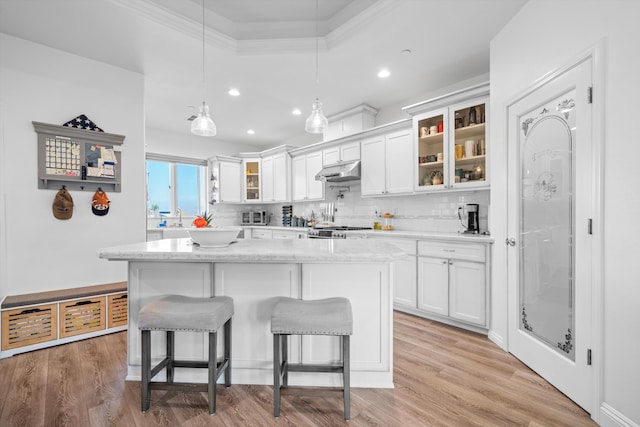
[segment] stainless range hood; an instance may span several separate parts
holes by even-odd
[[[337,182],[360,180],[360,160],[355,161],[351,161],[336,163],[332,165],[325,166],[315,177],[316,181]]]

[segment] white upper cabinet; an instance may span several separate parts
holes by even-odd
[[[261,159],[243,159],[244,175],[244,182],[243,180],[244,189],[243,202],[261,202]]]
[[[289,200],[289,194],[288,187],[290,168],[290,157],[288,153],[281,153],[269,156],[262,159],[262,168],[261,172],[262,178],[262,191],[261,198],[263,202],[283,202]]]
[[[334,164],[340,162],[360,160],[360,141],[355,141],[331,147],[323,150],[323,165],[325,166]]]
[[[320,200],[324,199],[324,183],[320,181],[315,181],[315,175],[323,168],[323,155],[322,150],[304,155],[296,156],[292,158],[292,200],[297,201]]]
[[[414,161],[416,165],[414,179],[414,191],[419,192],[465,189],[476,189],[489,188],[488,171],[488,158],[489,150],[487,122],[488,106],[488,84],[477,86],[451,95],[404,108],[413,116],[413,131],[415,144]]]
[[[413,145],[411,129],[407,129],[372,137],[361,142],[361,172],[362,176],[361,183],[362,196],[377,196],[395,194],[408,194],[413,192]]]
[[[241,159],[227,158],[221,156],[216,158],[212,162],[211,199],[215,199],[218,203],[240,203],[242,199]]]

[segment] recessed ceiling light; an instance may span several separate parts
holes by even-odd
[[[377,74],[379,78],[385,78],[389,77],[391,73],[390,72],[388,69],[381,69]]]
[[[240,95],[240,93],[237,89],[233,88],[228,91],[229,96],[230,95],[236,97]]]
[[[293,110],[292,113],[294,115],[301,115],[301,110],[297,108]]]
[[[254,133],[255,135],[255,131],[253,129],[249,129],[248,131],[247,129],[247,134],[253,135]]]

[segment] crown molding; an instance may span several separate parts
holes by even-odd
[[[144,18],[194,38],[201,39],[202,35],[202,22],[191,19],[182,15],[178,15],[172,10],[150,0],[109,0],[112,2],[126,8]],[[208,25],[205,32],[205,40],[208,44],[216,46],[226,50],[233,51],[237,51],[237,42],[234,38],[212,28]],[[232,22],[216,15],[216,19],[219,25],[226,27],[234,26]]]
[[[240,34],[262,33],[267,37],[275,34],[276,29],[280,29],[284,26],[290,28],[299,34],[304,34],[300,23],[238,24],[227,19],[209,10],[205,19],[209,22],[205,34],[205,43],[242,55],[273,53],[309,52],[315,50],[315,36],[292,37],[278,37],[258,39],[239,39]],[[152,0],[110,0],[111,2],[129,10],[144,18],[199,40],[202,36],[202,22],[188,17]],[[379,0],[374,4],[340,25],[338,23],[341,17],[335,17],[331,20],[321,23],[322,27],[331,28],[333,24],[338,26],[323,37],[318,37],[319,49],[324,51],[341,43],[351,37],[372,20],[407,1],[405,0]],[[222,29],[222,31],[213,28],[214,26]]]

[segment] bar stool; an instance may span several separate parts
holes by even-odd
[[[146,305],[140,309],[138,317],[138,326],[141,331],[142,347],[141,407],[143,412],[148,411],[150,404],[151,390],[170,390],[208,392],[209,414],[214,416],[216,408],[216,383],[221,374],[225,373],[225,387],[231,387],[231,320],[234,310],[232,298],[223,296],[212,298],[191,297],[176,295],[167,295]],[[174,333],[177,331],[209,332],[209,348],[207,361],[174,360]],[[185,368],[208,368],[208,383],[174,383],[174,371],[176,367]],[[166,331],[166,357],[155,366],[151,368],[151,331]],[[217,362],[217,331],[224,325],[224,356],[221,362]],[[166,369],[167,382],[155,382],[151,381],[162,369]]]
[[[302,300],[290,298],[282,298],[276,304],[272,312],[271,321],[271,331],[274,335],[274,415],[277,419],[280,414],[281,388],[288,386],[288,372],[337,372],[343,374],[343,385],[344,417],[347,422],[350,418],[350,336],[353,332],[353,326],[352,311],[350,301],[345,298],[337,297],[319,300]],[[287,343],[289,335],[327,335],[342,336],[342,361],[337,364],[289,364],[287,360]]]

